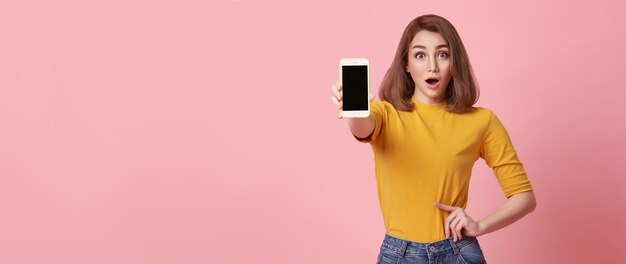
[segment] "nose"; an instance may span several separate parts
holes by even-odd
[[[428,69],[429,72],[438,72],[438,66],[435,59],[433,58],[431,58],[429,62]]]

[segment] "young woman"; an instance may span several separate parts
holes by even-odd
[[[516,153],[506,130],[494,113],[487,109],[473,106],[478,100],[478,90],[466,51],[454,26],[444,18],[434,15],[425,15],[416,18],[408,24],[402,36],[393,61],[384,78],[379,93],[380,101],[371,101],[371,115],[367,118],[348,118],[349,128],[358,141],[370,143],[374,153],[376,180],[380,204],[386,232],[378,257],[378,263],[487,263],[476,237],[498,230],[518,220],[535,209],[536,203],[531,184]],[[473,165],[480,156],[492,170],[508,200],[503,205],[487,217],[476,221],[464,211],[467,203],[470,176]],[[341,109],[342,103],[341,84],[337,82],[332,88],[334,95],[331,100]]]

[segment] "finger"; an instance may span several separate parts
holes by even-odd
[[[456,234],[455,234],[453,230],[454,228],[453,221],[454,221],[458,218],[459,214],[459,211],[455,210],[453,210],[453,212],[449,214],[449,215],[446,219],[446,223],[447,225],[446,229],[448,232],[447,236],[445,237],[451,237],[449,236],[455,237]]]
[[[341,100],[342,98],[342,93],[338,91],[337,90],[335,85],[333,85],[332,89],[334,97],[338,99],[336,100]]]
[[[456,216],[452,216],[449,222],[449,229],[450,235],[453,239],[453,241],[456,241],[457,236],[456,235],[455,229],[455,225],[454,225],[457,219],[457,217]]]
[[[455,209],[456,211],[456,207],[450,206],[448,205],[435,202],[434,205],[439,208],[445,211],[449,212],[453,212]]]
[[[452,235],[450,224],[452,220],[456,217],[456,215],[455,211],[456,207],[454,207],[436,202],[432,204],[440,209],[450,213],[450,215],[446,218],[445,225],[444,229],[446,234],[446,238],[452,236],[453,234]]]
[[[456,242],[460,239],[459,236],[458,230],[457,230],[459,222],[462,220],[462,217],[457,217],[451,222],[450,227],[451,225],[451,230],[454,235],[454,240],[452,240]]]
[[[375,94],[370,94],[370,96],[369,100],[372,101],[374,100],[375,96]]]
[[[341,111],[342,105],[342,101],[336,100],[338,99],[333,96],[331,96],[331,100]]]
[[[339,80],[335,82],[335,83],[332,87],[333,92],[341,93],[342,91],[342,85],[340,81]]]
[[[444,226],[444,227],[446,238],[450,237],[452,235],[450,231],[451,231],[450,226],[453,219],[454,221],[454,215],[449,215],[446,219]]]
[[[462,230],[467,227],[468,220],[467,218],[463,218],[457,225],[456,229],[458,236],[458,240],[461,240],[463,238],[463,234]]]
[[[457,236],[457,240],[455,241],[460,241],[458,240],[462,239],[462,228],[465,227],[465,223],[467,220],[468,216],[467,216],[462,208],[457,208],[456,212],[455,210],[456,216],[459,221],[452,226],[455,228],[454,232],[455,232]]]
[[[338,119],[342,119],[344,117],[341,115],[342,103],[342,102],[338,100],[337,99],[335,96],[331,96],[331,100],[339,109],[340,110],[338,114]]]
[[[457,235],[457,240],[454,242],[461,240],[462,238],[462,231],[465,226],[466,220],[467,219],[463,218],[457,223],[454,229]]]

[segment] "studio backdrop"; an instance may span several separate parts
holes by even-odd
[[[626,2],[621,0],[573,1],[258,1],[243,0],[170,1],[46,1],[2,1],[0,15],[0,263],[126,264],[150,263],[374,263],[385,231],[378,202],[371,146],[356,142],[331,101],[331,86],[339,77],[340,57],[366,57],[370,59],[372,92],[376,93],[395,52],[405,26],[417,16],[430,13],[443,16],[455,25],[467,49],[481,92],[477,105],[493,110],[505,126],[534,187],[538,209],[509,227],[478,237],[488,263],[625,263],[626,253],[623,249],[626,217],[626,116]],[[473,170],[466,211],[477,220],[500,208],[506,199],[491,169],[479,158]]]

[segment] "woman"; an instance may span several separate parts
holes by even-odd
[[[386,229],[386,233],[378,257],[378,263],[487,263],[476,237],[498,230],[518,220],[535,209],[536,203],[530,182],[503,125],[491,110],[474,106],[478,98],[478,90],[464,46],[454,26],[444,18],[434,15],[425,15],[416,18],[408,24],[402,36],[392,64],[386,74],[379,90],[380,101],[372,101],[369,118],[348,118],[349,128],[358,141],[370,143],[374,153],[376,179],[380,205]],[[480,157],[491,167],[508,200],[491,215],[477,221],[465,213],[471,172],[474,162]],[[333,87],[333,101],[341,110],[342,100],[341,85],[338,81]]]

